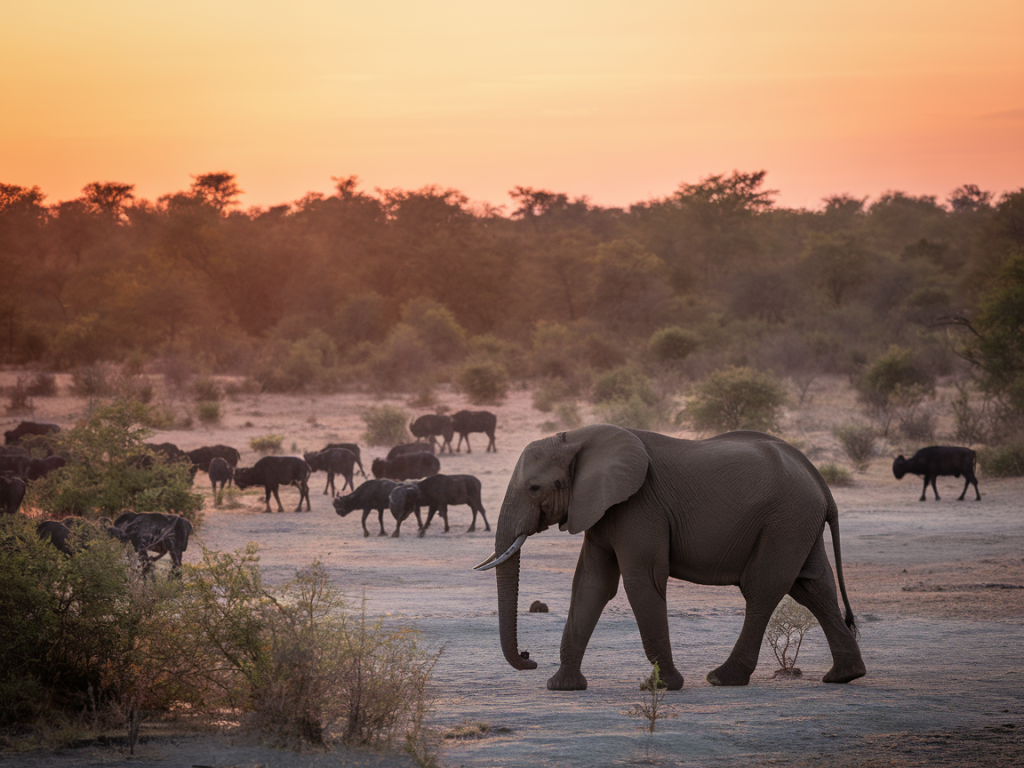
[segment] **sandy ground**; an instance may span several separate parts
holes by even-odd
[[[955,501],[963,485],[950,477],[939,482],[942,501],[917,502],[921,483],[913,477],[896,482],[887,450],[847,489],[836,489],[847,581],[869,674],[849,685],[831,686],[819,682],[831,662],[821,630],[812,630],[800,652],[801,679],[771,680],[776,664],[767,647],[749,687],[712,688],[703,676],[725,659],[740,629],[743,606],[738,590],[669,583],[670,626],[677,663],[687,684],[665,698],[671,713],[652,736],[624,712],[641,699],[637,683],[649,672],[633,617],[622,590],[608,606],[591,640],[584,666],[590,687],[586,692],[550,693],[544,683],[557,667],[559,643],[581,538],[551,530],[531,538],[524,549],[519,643],[541,664],[535,672],[516,672],[503,661],[498,644],[494,576],[471,570],[494,549],[491,532],[468,533],[469,509],[454,507],[448,535],[436,521],[422,540],[408,524],[401,539],[362,536],[358,512],[341,519],[323,493],[324,475],[313,476],[311,513],[293,513],[297,491],[282,491],[286,513],[264,514],[261,491],[246,493],[238,510],[208,508],[199,539],[206,547],[231,550],[258,541],[267,579],[281,582],[318,557],[354,602],[365,594],[368,612],[419,627],[424,648],[445,648],[435,674],[437,705],[432,725],[447,732],[468,721],[488,726],[483,738],[446,740],[440,758],[444,766],[791,765],[1024,765],[1024,480],[980,479],[983,501]],[[152,442],[171,441],[186,449],[221,442],[243,449],[243,465],[253,462],[248,439],[273,432],[285,436],[286,451],[296,453],[336,440],[361,440],[360,408],[375,402],[352,395],[294,397],[248,396],[226,402],[221,426],[158,433]],[[220,735],[145,740],[130,759],[115,747],[94,747],[24,755],[0,754],[0,766],[260,766],[411,765],[409,757],[339,751],[303,755],[261,747],[251,740]],[[473,436],[474,451],[442,457],[442,472],[478,475],[492,527],[517,456],[528,442],[543,435],[548,415],[532,410],[529,392],[516,392],[498,408],[497,453],[484,453],[485,437]],[[857,413],[852,398],[818,388],[810,405],[785,419],[785,434],[819,463],[842,458],[829,429]],[[37,400],[36,418],[69,424],[82,413],[82,400]],[[548,614],[524,613],[537,598],[550,606]],[[467,405],[456,395],[441,396],[454,411]],[[363,447],[364,465],[386,451]],[[190,546],[185,562],[197,560],[200,548]],[[202,473],[195,486],[209,492]]]

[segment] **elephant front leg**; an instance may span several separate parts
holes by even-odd
[[[583,545],[574,578],[570,606],[560,648],[560,668],[547,682],[547,689],[552,690],[586,690],[587,681],[581,670],[582,660],[594,628],[607,602],[616,594],[620,573],[618,563],[613,553],[600,549],[586,541]]]
[[[624,574],[623,583],[640,632],[645,654],[652,665],[658,663],[660,677],[669,691],[683,688],[684,678],[674,665],[669,638],[666,595],[667,570],[663,576],[657,573],[652,581],[650,571],[634,575]]]

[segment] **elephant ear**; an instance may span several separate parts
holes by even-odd
[[[564,433],[564,439],[567,444],[577,448],[572,493],[566,522],[559,527],[574,534],[584,531],[596,523],[610,507],[627,499],[639,490],[646,477],[649,460],[644,444],[631,432],[612,425],[598,424]]]

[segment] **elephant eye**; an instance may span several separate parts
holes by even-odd
[[[532,493],[536,493],[540,490],[540,486],[535,484],[529,486],[529,491]]]

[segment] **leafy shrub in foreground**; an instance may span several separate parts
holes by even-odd
[[[70,515],[93,517],[103,515],[114,516],[126,508],[139,512],[169,512],[187,517],[197,529],[201,523],[202,496],[192,492],[188,462],[166,462],[162,456],[155,455],[143,442],[152,433],[143,425],[147,419],[148,407],[134,401],[119,400],[97,406],[84,422],[57,436],[58,452],[68,458],[67,465],[32,484],[29,502],[55,518]]]
[[[143,714],[186,705],[193,714],[220,720],[225,709],[240,711],[244,723],[277,743],[292,746],[333,742],[387,746],[401,732],[422,755],[422,723],[431,703],[426,688],[439,654],[420,652],[413,629],[388,627],[347,611],[343,598],[332,586],[323,567],[316,563],[279,589],[263,584],[255,543],[236,553],[204,552],[200,564],[183,566],[180,579],[143,578],[120,544],[101,534],[70,559],[36,536],[33,522],[19,515],[0,519],[0,610],[6,618],[0,625],[0,724],[52,723],[84,716],[95,726],[100,718],[117,717],[134,745]]]
[[[724,431],[743,429],[769,431],[775,428],[779,411],[785,401],[785,393],[775,377],[746,367],[731,367],[715,371],[703,382],[695,387],[694,393],[680,414],[680,418],[691,422],[695,428],[701,431],[715,430]]]

